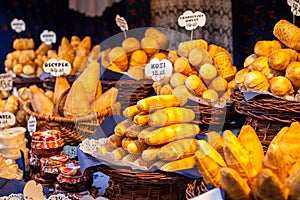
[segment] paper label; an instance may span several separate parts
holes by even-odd
[[[118,26],[123,31],[127,31],[128,29],[128,25],[126,20],[124,19],[126,18],[121,17],[118,15],[117,14],[115,20]]]
[[[198,26],[202,27],[204,26],[206,22],[206,18],[205,14],[199,11],[196,11],[194,14],[192,11],[188,10],[189,11],[185,11],[178,19],[178,23],[180,27],[185,27],[186,30],[193,30],[197,28]]]
[[[11,126],[15,124],[16,120],[15,115],[9,112],[0,112],[0,125],[1,127],[5,127],[7,125],[11,125]]]
[[[19,33],[26,30],[26,26],[24,21],[23,20],[14,18],[11,23],[11,25],[10,23],[12,29],[16,31],[18,33]]]
[[[40,37],[41,41],[47,44],[48,45],[56,43],[56,34],[52,31],[44,30],[40,35]]]
[[[287,0],[288,5],[291,6],[291,10],[292,14],[296,16],[300,16],[300,0]]]
[[[59,61],[54,58],[51,59],[50,59],[45,63],[43,64],[43,68],[44,72],[49,73],[54,76],[69,75],[71,71],[71,67],[70,63],[65,60],[59,60]]]
[[[219,188],[215,188],[211,190],[202,194],[201,195],[190,199],[191,200],[223,200],[222,194],[220,189]]]
[[[36,117],[32,115],[31,114],[27,123],[27,129],[30,134],[31,136],[32,134],[32,133],[36,132]]]
[[[159,60],[158,58],[153,58],[145,67],[145,73],[147,76],[151,76],[154,81],[158,81],[162,79],[163,77],[167,76],[171,76],[173,68],[172,69],[172,64],[169,60],[165,59],[164,59],[160,61]]]
[[[12,90],[13,86],[13,80],[11,76],[7,73],[2,73],[4,74],[0,74],[0,90]]]

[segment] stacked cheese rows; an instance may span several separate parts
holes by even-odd
[[[109,137],[107,143],[98,148],[98,152],[112,152],[116,159],[136,163],[137,165],[144,166],[148,168],[154,165],[165,171],[173,171],[195,167],[195,162],[194,155],[197,149],[197,139],[193,139],[200,131],[199,127],[195,124],[191,123],[195,116],[192,110],[180,107],[188,101],[185,96],[166,95],[161,95],[159,96],[154,96],[143,99],[137,102],[137,104],[126,108],[123,114],[127,119],[116,125],[114,134]]]

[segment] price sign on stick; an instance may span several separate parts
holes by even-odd
[[[30,115],[27,125],[27,129],[31,136],[36,130],[36,117],[31,115]]]
[[[186,11],[181,15],[178,17],[178,25],[181,27],[185,27],[186,30],[190,30],[191,32],[191,41],[193,38],[193,30],[197,28],[198,26],[202,27],[204,26],[206,22],[206,18],[205,14],[199,11],[196,11],[194,14],[192,11],[188,10],[189,11]]]
[[[9,112],[0,112],[0,127],[3,128],[8,125],[12,126],[13,125],[15,124],[16,120],[15,115]]]
[[[154,81],[157,81],[161,80],[164,76],[171,76],[173,68],[172,69],[172,64],[169,60],[165,59],[164,59],[160,61],[159,60],[158,58],[153,58],[145,67],[145,73],[147,76],[151,76]]]
[[[300,0],[287,0],[288,5],[291,6],[291,11],[293,15],[293,24],[295,24],[295,16],[300,16]]]
[[[126,33],[127,29],[128,31],[128,26],[127,22],[124,18],[119,16],[120,15],[116,15],[116,16],[115,20],[117,24],[124,33],[125,40],[127,38]]]
[[[19,33],[26,30],[26,26],[24,21],[23,20],[14,18],[11,23],[11,25],[10,23],[12,29],[16,31],[18,33]]]
[[[56,43],[56,34],[52,31],[44,30],[40,35],[40,37],[41,41],[47,44],[48,45]]]
[[[2,73],[4,74],[0,74],[0,90],[12,90],[13,86],[13,80],[11,76],[7,73]]]
[[[71,70],[71,66],[69,62],[65,60],[59,60],[59,61],[53,58],[51,59],[50,59],[45,63],[43,65],[43,69],[46,73],[50,73],[51,75],[56,76],[66,75],[70,74]]]

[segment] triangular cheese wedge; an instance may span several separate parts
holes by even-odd
[[[97,112],[98,112],[105,108],[110,107],[116,102],[118,94],[118,89],[114,87],[111,88],[105,92],[100,96],[93,102],[92,107],[96,113]]]
[[[78,82],[77,79],[73,84],[67,96],[64,107],[64,116],[79,116],[89,114],[91,111],[90,105],[84,88],[82,84],[82,82]]]
[[[89,103],[91,103],[95,98],[99,80],[100,76],[100,65],[98,62],[94,61],[93,60],[87,67],[79,76],[76,81],[81,83],[85,91],[86,92],[81,95],[85,95],[87,98]],[[78,91],[79,93],[81,92],[79,91]],[[77,95],[79,95],[78,93]]]
[[[52,101],[46,96],[42,90],[35,85],[33,85],[29,87],[31,94],[31,103],[34,111],[40,114],[43,114],[52,116],[54,105]]]

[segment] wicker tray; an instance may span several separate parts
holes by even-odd
[[[189,100],[187,104],[183,106],[190,109],[194,111],[196,116],[194,121],[193,122],[199,125],[201,129],[201,131],[205,131],[209,129],[213,130],[214,129],[221,131],[221,130],[228,129],[234,129],[244,123],[243,116],[235,111],[235,107],[233,102],[229,102],[222,108],[215,107],[211,105],[208,105],[193,101]]]
[[[284,126],[289,126],[292,122],[296,121],[300,121],[300,102],[290,101],[272,96],[268,95],[260,95],[255,97],[248,101],[246,101],[241,91],[237,90],[231,96],[235,104],[235,111],[246,116],[245,124],[250,125],[254,128],[263,146],[265,153],[271,141]]]
[[[231,97],[235,103],[235,109],[238,113],[249,116],[264,120],[277,122],[290,124],[295,121],[300,121],[300,102],[294,101],[290,101],[272,96],[268,95],[260,95],[253,98],[248,101],[246,101],[242,92],[238,90],[235,90]]]
[[[53,130],[60,130],[65,143],[74,146],[76,146],[85,138],[92,135],[101,122],[108,116],[113,115],[113,108],[109,107],[98,112],[94,114],[76,118],[61,117],[55,116],[51,116],[43,114],[38,114],[32,110],[30,102],[26,102],[24,105],[24,110],[30,115],[36,117],[37,125],[36,124],[37,130],[46,130],[44,129]]]
[[[102,87],[102,91],[104,92],[112,87],[115,87],[119,89],[119,91],[117,101],[121,102],[122,107],[121,110],[122,110],[127,107],[135,104],[140,100],[146,97],[148,97],[155,93],[153,86],[152,88],[153,81],[149,79],[142,79],[140,80],[123,80],[115,81],[105,80],[101,80]]]
[[[112,200],[153,200],[184,200],[186,195],[186,190],[188,182],[192,181],[185,176],[174,173],[166,172],[142,172],[132,171],[129,169],[116,169],[109,167],[105,165],[98,165],[88,168],[85,173],[93,173],[99,171],[105,174],[110,177],[109,185],[105,192],[104,196]]]
[[[21,77],[13,77],[13,87],[16,87],[18,89],[24,87],[28,87],[32,85],[36,85],[41,88],[42,86],[42,82],[39,77],[33,77],[29,78]]]

